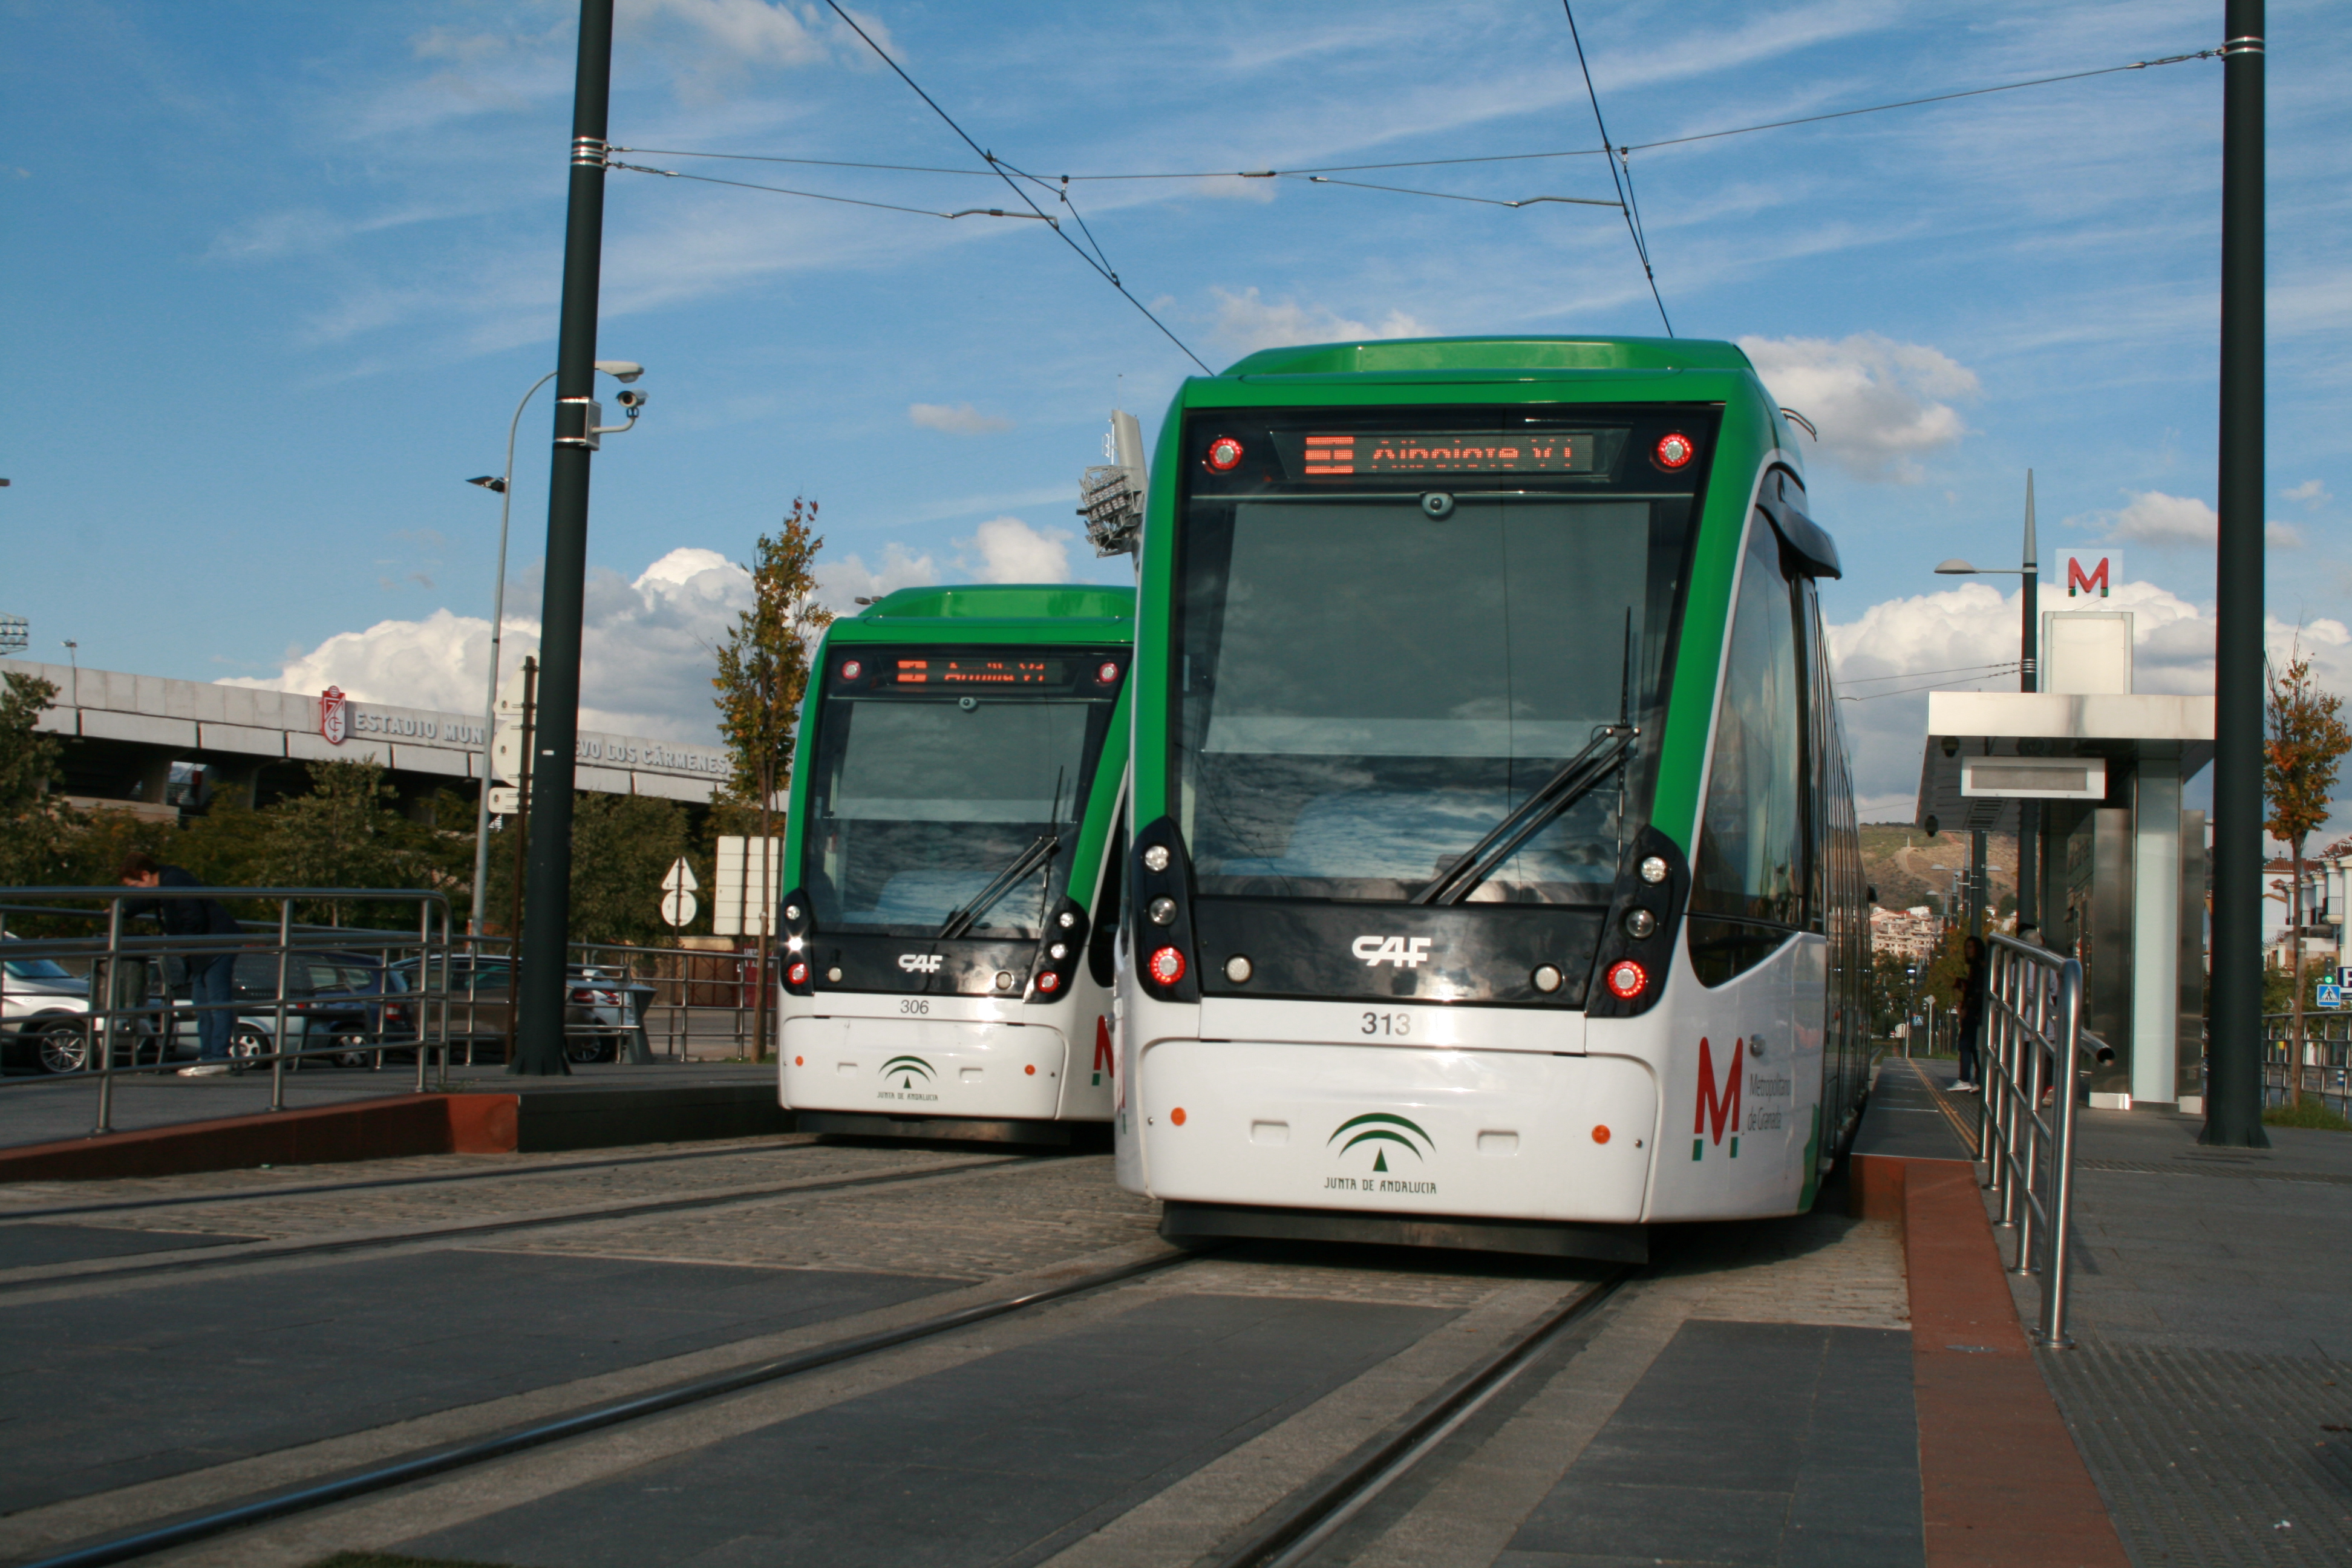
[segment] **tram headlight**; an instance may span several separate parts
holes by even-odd
[[[1224,970],[1227,980],[1234,984],[1246,984],[1254,975],[1254,966],[1251,960],[1244,955],[1235,954],[1227,960]]]
[[[1630,937],[1636,940],[1646,939],[1656,930],[1657,922],[1654,914],[1649,910],[1637,907],[1628,911],[1622,921],[1623,929]]]
[[[1637,962],[1626,958],[1611,966],[1606,974],[1605,983],[1612,994],[1622,1000],[1631,1000],[1642,994],[1646,988],[1649,978],[1644,968]]]
[[[1148,918],[1155,924],[1165,926],[1172,923],[1178,911],[1176,902],[1172,898],[1163,895],[1152,899],[1147,906]]]
[[[1154,844],[1145,848],[1141,858],[1147,869],[1155,873],[1164,873],[1172,862],[1170,849],[1164,845]]]
[[[1653,855],[1643,858],[1639,865],[1638,871],[1641,878],[1645,883],[1654,885],[1665,882],[1670,873],[1670,868],[1665,859],[1658,856]]]

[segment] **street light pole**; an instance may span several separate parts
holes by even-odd
[[[559,322],[559,353],[544,575],[538,724],[531,763],[535,785],[530,824],[525,921],[515,997],[520,1018],[517,1047],[507,1067],[510,1073],[545,1077],[565,1074],[564,1029],[575,755],[577,742],[587,528],[594,432],[593,390],[614,0],[581,0],[563,281]]]
[[[2264,6],[2261,0],[2229,0],[2225,21],[2219,419],[2216,712],[2214,773],[2213,915],[2210,954],[2210,1076],[2202,1143],[2228,1147],[2267,1147],[2263,1123],[2262,957],[2263,631],[2264,240]]]
[[[530,398],[557,374],[551,371],[532,384],[517,405],[510,426],[503,477],[494,485],[502,500],[482,742],[477,818],[477,843],[469,931],[476,938],[483,934],[488,853],[487,834],[491,773],[492,744],[495,735],[503,615],[503,596],[509,541],[514,456],[519,422]],[[486,478],[468,481],[492,489]]]
[[[2022,605],[2021,692],[2038,691],[2038,595],[2039,576],[2033,471],[2027,472],[2021,600]],[[2040,935],[2039,908],[2040,882],[2040,802],[2022,798],[2019,802],[2019,872],[2017,934],[2023,939],[2030,929]]]

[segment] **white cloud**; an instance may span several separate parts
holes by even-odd
[[[2113,512],[2093,515],[2093,521],[2105,521],[2107,538],[2114,542],[2211,548],[2218,539],[2218,514],[2201,499],[2174,496],[2160,491],[2127,492],[2127,504]],[[2273,548],[2299,548],[2305,542],[2294,525],[2274,521],[2265,523],[2265,545]]]
[[[1257,287],[1251,287],[1238,294],[1221,289],[1213,289],[1220,303],[1213,330],[1219,340],[1244,351],[1307,343],[1432,336],[1433,329],[1402,310],[1391,309],[1376,327],[1342,316],[1321,305],[1302,306],[1292,298],[1272,304],[1261,300]]]
[[[709,682],[715,647],[751,598],[749,574],[715,551],[683,547],[669,552],[630,581],[608,571],[593,575],[585,595],[581,719],[585,727],[666,739],[709,742],[717,736]],[[341,633],[289,658],[277,678],[222,682],[259,689],[315,692],[335,684],[360,701],[463,712],[478,711],[484,699],[489,634],[487,618],[455,615],[445,607],[420,620],[385,620],[361,631]],[[536,617],[536,584],[520,585],[521,613],[509,615],[501,646],[502,686],[515,687],[522,658],[538,650],[541,628]]]
[[[1916,483],[1925,477],[1918,457],[1955,443],[1967,430],[1959,414],[1945,399],[1972,397],[1981,390],[1976,374],[1934,348],[1864,332],[1842,340],[1743,338],[1738,342],[1778,401],[1807,416],[1820,429],[1820,452],[1827,460],[1864,479]]]
[[[970,402],[953,405],[917,403],[908,405],[908,416],[914,426],[956,435],[978,435],[1007,430],[1014,427],[1012,419],[979,413]]]
[[[984,583],[1058,583],[1071,580],[1068,547],[1076,536],[1071,531],[1034,529],[1016,517],[1005,516],[982,522],[971,538],[957,540],[961,563]]]
[[[1874,604],[1855,619],[1825,628],[1853,760],[1857,802],[1864,820],[1911,819],[1925,741],[1928,689],[2016,690],[2022,590],[2004,595],[1986,583],[1969,583],[1955,588]],[[2193,604],[2147,582],[2118,584],[2102,607],[2133,614],[2135,691],[2145,693],[2202,695],[2212,692],[2215,624],[2212,605]],[[2273,617],[2266,621],[2265,642],[2273,659],[2283,661],[2297,642],[2326,689],[2352,692],[2352,629],[2333,619],[2312,620],[2299,628]],[[2053,584],[2045,584],[2040,605],[2053,609]]]
[[[903,587],[929,585],[940,580],[936,565],[930,553],[917,555],[894,541],[885,545],[879,568],[869,568],[859,554],[820,559],[815,569],[819,600],[837,614],[856,614],[858,598],[877,598]]]
[[[2315,510],[2333,499],[2320,479],[2313,479],[2279,492],[2282,499],[2299,501],[2308,508]]]

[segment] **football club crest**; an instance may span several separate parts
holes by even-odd
[[[348,698],[339,688],[331,686],[320,696],[320,733],[328,742],[339,746],[344,742],[348,732]]]

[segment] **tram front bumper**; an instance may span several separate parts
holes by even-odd
[[[1628,1224],[1641,1220],[1656,1133],[1657,1093],[1648,1068],[1629,1058],[1512,1051],[1235,1041],[1163,1040],[1146,1046],[1138,1072],[1134,1133],[1142,1137],[1148,1194],[1164,1201],[1328,1209],[1386,1215],[1428,1215]]]
[[[1052,1026],[991,1021],[835,1016],[785,1018],[781,1034],[782,1100],[789,1108],[909,1117],[1050,1120],[1057,1115],[1067,1052],[1064,1035]]]

